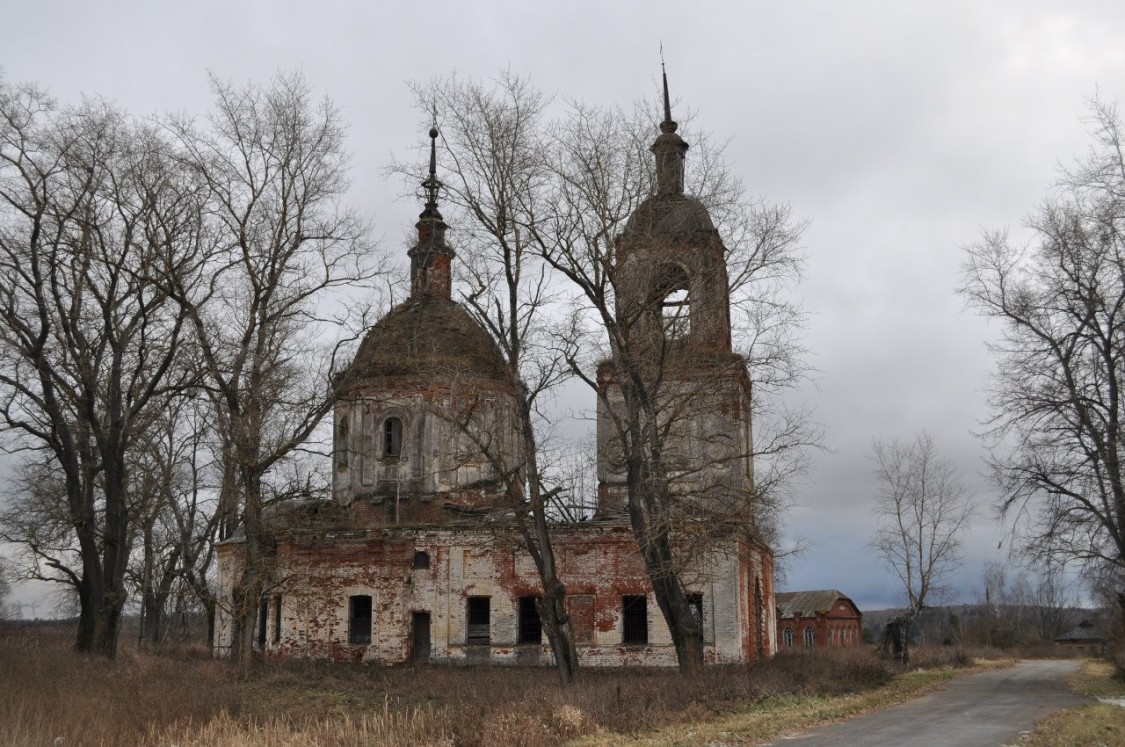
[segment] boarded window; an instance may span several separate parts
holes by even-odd
[[[466,614],[467,626],[467,633],[466,642],[471,645],[490,645],[490,597],[468,597]]]
[[[643,645],[648,643],[647,597],[643,595],[627,595],[622,597],[623,644]]]
[[[595,611],[595,599],[593,595],[568,595],[566,599],[567,611],[570,618],[573,633],[576,644],[589,644],[593,643]]]
[[[402,423],[400,419],[396,417],[390,417],[385,420],[383,426],[383,452],[384,458],[397,458],[401,456],[402,446]]]
[[[806,647],[815,647],[815,632],[813,628],[807,627],[804,631],[804,639]]]
[[[430,556],[428,552],[422,551],[418,551],[413,554],[412,567],[414,569],[430,569]]]
[[[537,596],[519,597],[519,617],[518,644],[542,644],[542,622],[536,602]]]
[[[349,643],[366,645],[371,643],[372,617],[372,597],[365,595],[358,595],[349,597]]]

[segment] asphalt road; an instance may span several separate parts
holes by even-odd
[[[1013,667],[958,678],[939,690],[916,700],[802,734],[788,736],[770,744],[780,747],[839,747],[843,745],[859,747],[905,747],[914,745],[932,747],[993,747],[1013,743],[1021,732],[1032,729],[1034,722],[1055,711],[1091,702],[1090,698],[1077,695],[1069,689],[1065,679],[1079,664],[1072,660],[1038,660],[1022,662]]]

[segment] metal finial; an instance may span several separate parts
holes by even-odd
[[[438,191],[442,185],[440,181],[436,178],[436,142],[439,132],[437,128],[436,115],[435,111],[433,124],[429,132],[429,136],[431,140],[431,147],[429,171],[428,177],[422,184],[427,194],[427,206],[436,207]]]
[[[663,88],[664,120],[664,124],[669,124],[673,123],[671,114],[669,90],[664,58],[663,53],[663,46],[661,41],[660,48]],[[674,126],[671,131],[674,131]]]

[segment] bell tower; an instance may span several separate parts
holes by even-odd
[[[664,120],[650,149],[655,156],[655,192],[637,208],[616,240],[616,313],[626,343],[661,413],[665,463],[678,491],[698,503],[743,505],[753,491],[750,415],[751,391],[745,358],[732,350],[729,284],[725,245],[702,201],[685,193],[685,155],[690,146],[677,134],[678,124],[672,118],[667,75],[662,69]],[[598,447],[599,510],[603,515],[622,510],[626,498],[625,475],[620,439],[612,412],[622,400],[617,365],[608,360],[599,366]]]

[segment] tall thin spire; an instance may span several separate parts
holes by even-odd
[[[445,231],[447,227],[438,209],[438,195],[442,185],[436,174],[436,140],[439,134],[435,110],[433,123],[429,131],[430,142],[430,160],[427,178],[421,184],[425,191],[425,206],[416,225],[418,233],[418,243],[407,252],[411,260],[411,297],[415,299],[430,298],[449,299],[451,295],[451,262],[455,252],[445,243]]]
[[[439,132],[436,125],[436,112],[435,112],[433,125],[429,131],[429,136],[431,140],[429,172],[428,178],[421,183],[426,192],[427,199],[426,208],[436,208],[438,191],[443,186],[436,176],[436,142]]]
[[[679,125],[672,119],[668,82],[661,43],[661,60],[663,91],[664,120],[659,126],[661,133],[650,148],[656,157],[657,193],[663,195],[682,194],[684,178],[684,155],[689,145],[675,133]]]
[[[661,126],[662,131],[675,131],[677,124],[672,120],[670,102],[668,83],[665,65],[663,58],[662,45],[661,46],[661,58],[663,89],[664,121]],[[665,124],[670,125],[670,129],[664,129]]]

